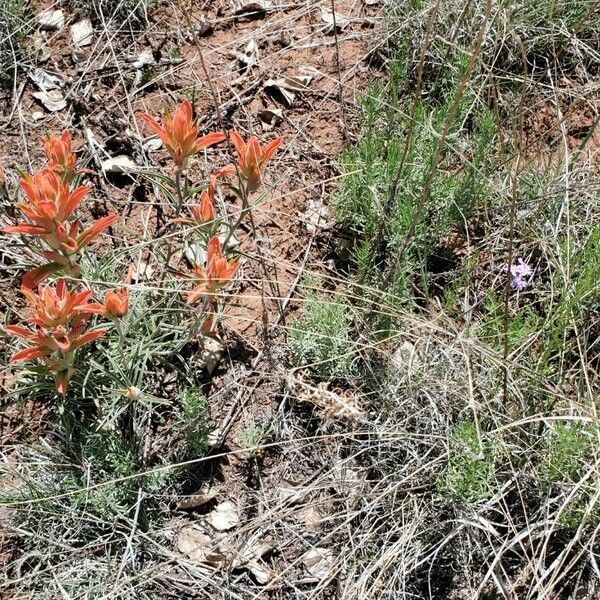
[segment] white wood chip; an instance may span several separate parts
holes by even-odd
[[[92,44],[94,31],[90,19],[84,19],[71,26],[71,35],[72,45],[76,47],[83,47]]]

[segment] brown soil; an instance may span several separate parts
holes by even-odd
[[[600,97],[597,84],[592,80],[585,79],[573,80],[565,77],[558,81],[552,90],[542,95],[537,87],[534,96],[527,99],[525,106],[524,148],[527,160],[547,166],[563,164],[567,155],[570,159],[573,154],[581,152],[586,164],[597,164],[600,160],[600,130],[597,123],[600,118]]]

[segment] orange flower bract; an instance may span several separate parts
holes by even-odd
[[[237,271],[239,267],[239,260],[227,260],[224,256],[222,250],[221,243],[218,237],[214,236],[209,241],[207,247],[207,259],[206,270],[198,265],[194,270],[195,276],[199,283],[188,295],[187,303],[192,303],[202,297],[209,295],[213,295],[216,291],[230,280]]]
[[[69,131],[65,131],[59,136],[46,135],[42,140],[49,167],[62,178],[68,180],[75,171],[76,158],[72,150],[72,140]]]
[[[109,291],[105,293],[104,299],[103,303],[91,303],[81,308],[83,312],[99,314],[111,318],[118,318],[122,317],[127,313],[129,305],[129,295],[126,288],[122,288],[115,291]]]
[[[262,169],[266,163],[270,160],[282,143],[282,139],[278,137],[262,148],[256,137],[252,136],[246,143],[243,139],[235,130],[230,133],[230,138],[237,152],[240,171],[247,183],[249,192],[255,191],[261,183]]]
[[[21,289],[29,305],[30,315],[28,320],[30,327],[15,325],[9,325],[4,328],[7,333],[25,340],[29,346],[13,354],[10,360],[12,363],[37,359],[41,359],[49,370],[54,374],[56,388],[62,395],[66,393],[68,382],[73,370],[74,357],[77,349],[103,336],[107,332],[102,329],[90,331],[85,331],[89,316],[85,309],[92,292],[88,290],[78,293],[68,292],[65,281],[61,279],[55,286],[41,286],[37,292],[26,288]]]
[[[163,126],[148,113],[142,112],[137,114],[159,137],[179,168],[185,168],[188,159],[201,150],[226,139],[225,134],[217,132],[198,137],[198,128],[193,119],[191,103],[187,99],[172,113],[167,112],[163,116]]]
[[[78,252],[104,231],[117,219],[117,215],[110,215],[96,221],[87,228],[80,232],[79,220],[69,220],[73,213],[88,193],[89,187],[79,186],[72,189],[67,181],[63,179],[49,166],[33,175],[27,175],[22,178],[21,185],[26,200],[19,205],[21,211],[30,221],[3,227],[4,233],[31,235],[38,237],[51,249],[45,253],[51,263],[31,270],[24,280],[29,287],[33,287],[57,269],[72,275],[76,269],[71,257]]]

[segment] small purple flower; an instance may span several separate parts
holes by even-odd
[[[520,275],[517,275],[512,277],[511,283],[511,287],[516,290],[521,291],[526,287],[526,283]]]
[[[517,263],[510,266],[509,270],[512,276],[511,285],[512,288],[518,291],[522,291],[527,286],[528,282],[525,278],[532,276],[533,271],[530,265],[521,258],[518,258]]]
[[[521,258],[519,258],[516,265],[512,265],[510,269],[511,274],[516,277],[517,276],[523,277],[530,276],[533,272],[530,266]]]

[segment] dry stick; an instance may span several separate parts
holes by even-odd
[[[187,10],[183,5],[179,7],[190,29],[194,43],[199,54],[202,69],[208,82],[210,91],[215,107],[220,128],[225,132],[225,124],[220,107],[220,102],[204,59],[204,55],[190,16]],[[242,206],[242,210],[235,227],[239,225],[244,215],[249,212],[249,195],[237,162],[235,159],[235,154],[231,140],[226,135],[226,140],[229,153],[235,167],[241,194]],[[274,271],[274,284],[270,279],[266,266],[266,262],[260,244],[256,244],[257,251],[262,270],[264,275],[270,283],[274,297],[280,298],[281,294],[279,288],[276,264],[273,265]],[[276,302],[281,319],[285,322],[284,312],[280,302],[278,299]],[[266,320],[266,304],[263,293],[262,301],[264,314],[263,315],[264,320]],[[252,218],[251,222],[254,240],[256,241],[256,231]],[[232,230],[230,234],[227,239],[231,238]]]
[[[338,37],[337,32],[337,26],[335,6],[335,0],[331,0],[331,6],[333,21],[333,25],[335,44],[335,51],[339,94],[338,94],[341,112],[343,132],[342,132],[344,140],[347,140],[348,136],[348,130],[346,116],[345,105],[343,93],[341,73],[341,68]]]
[[[522,151],[523,141],[524,105],[528,79],[528,73],[525,49],[519,37],[518,44],[522,57],[524,73],[523,86],[519,106],[517,151],[515,161],[511,170],[511,193],[509,219],[509,239],[507,265],[506,279],[504,292],[503,355],[503,400],[506,407],[508,400],[508,383],[509,367],[507,360],[509,353],[509,305],[511,290],[511,268],[513,260],[514,246],[514,231],[516,215],[516,207],[518,191],[518,181]]]
[[[491,0],[487,0],[484,21],[479,30],[474,48],[468,64],[462,77],[453,102],[445,119],[443,129],[436,146],[434,157],[408,230],[403,243],[398,251],[389,271],[388,286],[393,282],[395,273],[415,231],[417,224],[425,207],[433,182],[437,167],[441,160],[449,130],[464,94],[470,76],[478,60],[491,12]]]

